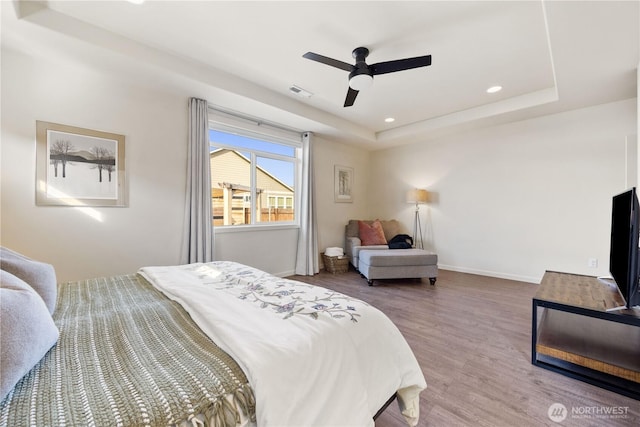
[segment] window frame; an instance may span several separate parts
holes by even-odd
[[[212,147],[234,150],[244,155],[249,153],[250,167],[250,197],[256,201],[258,157],[293,163],[293,201],[294,221],[260,222],[256,221],[257,211],[256,206],[251,205],[251,224],[246,224],[214,226],[214,233],[220,233],[264,230],[291,229],[300,227],[300,214],[301,198],[300,189],[302,170],[303,146],[302,142],[303,132],[254,118],[210,107],[208,130],[212,130],[254,139],[286,146],[293,148],[293,157],[257,149],[250,149],[225,143],[219,143],[212,141],[208,133],[210,151]]]

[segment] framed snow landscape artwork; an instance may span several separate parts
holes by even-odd
[[[36,205],[81,206],[126,206],[125,183],[125,137],[121,135],[46,122],[36,121]]]

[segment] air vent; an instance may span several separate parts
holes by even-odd
[[[292,85],[289,89],[290,92],[298,96],[305,98],[310,98],[313,94],[295,85]]]

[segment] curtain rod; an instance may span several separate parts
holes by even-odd
[[[304,133],[304,131],[288,127],[252,116],[247,115],[233,110],[226,109],[221,107],[208,104],[208,109],[216,113],[220,113],[224,114],[243,120],[254,123],[257,126],[265,126],[273,128],[279,130],[300,135]]]

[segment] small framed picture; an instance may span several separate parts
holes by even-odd
[[[36,205],[73,206],[112,206],[119,207],[126,206],[125,181],[125,137],[121,135],[40,121],[36,121]]]
[[[353,202],[353,187],[354,173],[353,168],[344,166],[334,165],[334,202]]]

